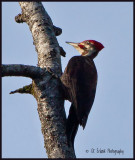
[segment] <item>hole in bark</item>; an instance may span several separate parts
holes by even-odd
[[[51,57],[55,57],[56,55],[57,54],[55,49],[54,49],[51,51],[50,52]]]
[[[37,25],[40,26],[41,26],[41,22],[40,24]]]

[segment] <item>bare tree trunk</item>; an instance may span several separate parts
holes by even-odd
[[[66,124],[65,126],[66,120],[66,116],[64,108],[64,101],[60,87],[60,82],[59,78],[62,74],[61,65],[60,53],[62,49],[59,45],[55,36],[61,34],[61,29],[54,26],[49,16],[45,10],[41,2],[19,2],[23,13],[15,17],[16,22],[21,23],[26,22],[28,25],[33,37],[33,41],[38,55],[38,67],[33,66],[23,65],[2,65],[2,76],[20,76],[29,77],[33,80],[31,84],[15,91],[10,93],[30,93],[37,99],[39,117],[41,122],[41,128],[44,139],[44,145],[49,158],[75,158],[75,154],[72,147],[68,147],[66,133],[65,135]]]

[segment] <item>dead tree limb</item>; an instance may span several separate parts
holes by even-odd
[[[36,67],[31,66],[27,67],[22,65],[11,65],[13,66],[7,65],[3,65],[2,70],[3,76],[23,76],[28,77],[33,79],[31,85],[33,91],[32,95],[36,98],[38,106],[38,110],[39,116],[41,123],[41,128],[44,139],[44,145],[49,158],[75,158],[75,154],[72,147],[69,147],[67,143],[67,138],[65,133],[66,127],[66,116],[64,108],[64,101],[61,90],[60,80],[56,77],[60,77],[62,73],[61,64],[60,50],[63,50],[59,46],[57,41],[56,36],[61,34],[61,32],[58,28],[54,26],[49,16],[45,10],[41,2],[19,2],[20,6],[23,12],[17,16],[15,20],[20,23],[24,22],[27,23],[32,34],[33,40],[38,56],[38,66]],[[45,74],[43,73],[47,71],[52,73]]]
[[[8,65],[2,65],[2,77],[9,76],[20,76],[32,78],[32,79],[37,78],[43,75],[44,73],[45,75],[45,70],[39,67],[27,65],[23,65],[19,64],[20,65],[16,64],[12,64]]]

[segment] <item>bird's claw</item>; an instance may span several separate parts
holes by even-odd
[[[59,76],[55,74],[53,70],[51,68],[47,67],[46,69],[53,77],[58,78],[59,78]]]

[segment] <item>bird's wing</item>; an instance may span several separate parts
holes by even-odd
[[[76,56],[71,58],[64,72],[62,79],[62,81],[68,89],[69,87],[71,100],[75,107],[79,123],[83,126],[83,128],[85,127],[87,120],[88,115],[92,106],[94,100],[96,89],[96,77],[95,75],[97,74],[93,68],[92,69],[93,66],[86,63],[84,58],[80,56]],[[95,76],[95,81],[94,79]]]
[[[63,84],[70,90],[69,95],[70,93],[71,102],[73,102],[76,107],[77,104],[76,100],[77,93],[79,90],[78,86],[77,83],[78,85],[78,80],[79,72],[81,69],[80,64],[81,66],[80,56],[74,56],[76,57],[72,57],[69,61],[67,66],[64,72],[64,73],[61,78]]]

